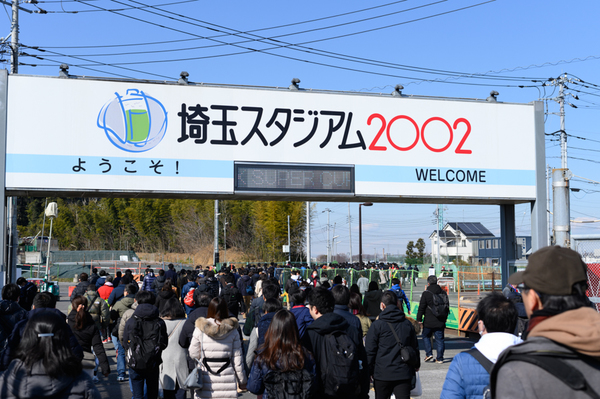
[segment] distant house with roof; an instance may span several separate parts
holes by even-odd
[[[500,237],[495,237],[481,222],[448,222],[439,233],[439,251],[441,258],[451,261],[461,260],[474,265],[481,264],[498,264],[501,252],[501,241]],[[517,259],[525,258],[528,253],[531,249],[531,236],[517,236]],[[431,242],[431,248],[433,259],[438,259],[438,231],[434,230],[429,237]]]

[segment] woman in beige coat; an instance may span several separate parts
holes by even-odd
[[[237,399],[238,392],[236,388],[245,389],[247,380],[243,364],[242,346],[238,330],[238,320],[234,317],[230,317],[226,302],[220,296],[212,299],[209,305],[206,318],[197,319],[191,343],[189,349],[190,358],[200,360],[203,379],[203,389],[195,391],[195,398],[228,398]]]

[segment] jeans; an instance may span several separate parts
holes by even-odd
[[[111,335],[112,341],[117,352],[117,377],[121,377],[126,378],[126,368],[125,351],[120,342],[116,336]]]
[[[432,356],[432,345],[431,340],[432,334],[435,338],[437,355],[436,360],[443,361],[443,357],[445,348],[444,339],[444,328],[430,328],[424,327],[422,333],[423,341],[425,348],[426,356]]]
[[[132,399],[144,399],[144,383],[146,384],[147,392],[147,399],[157,399],[158,395],[159,381],[159,367],[155,367],[154,369],[141,371],[137,371],[129,367],[129,374],[133,395]]]

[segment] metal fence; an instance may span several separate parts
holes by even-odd
[[[571,248],[579,253],[588,267],[588,283],[589,287],[587,293],[590,300],[595,305],[597,310],[600,311],[600,235],[573,235],[571,238]]]

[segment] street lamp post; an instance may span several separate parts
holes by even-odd
[[[359,266],[361,267],[363,266],[362,257],[362,216],[361,207],[364,206],[371,206],[374,204],[370,202],[367,202],[359,204]]]
[[[48,282],[49,280],[49,264],[50,250],[52,235],[53,219],[57,217],[58,213],[57,202],[51,202],[47,207],[45,211],[45,215],[50,218],[50,230],[48,243],[46,263],[46,276],[45,281]]]

